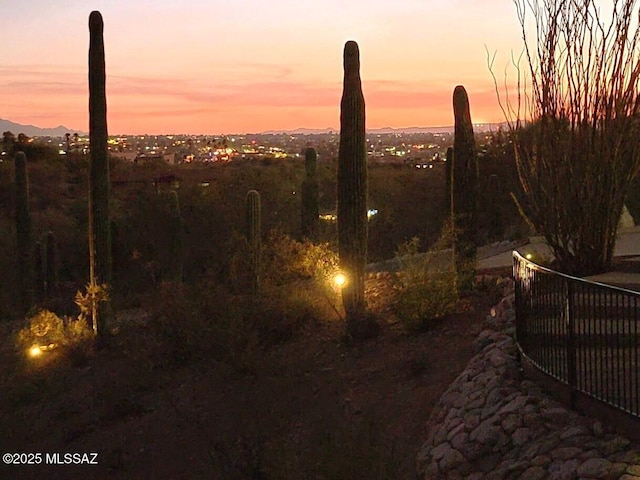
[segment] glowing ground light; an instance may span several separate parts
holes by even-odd
[[[33,358],[40,356],[42,353],[42,349],[38,346],[37,345],[31,347],[28,352],[30,357],[35,357]]]
[[[340,273],[339,273],[335,275],[333,280],[334,284],[338,287],[343,287],[346,282],[346,277],[344,274]]]

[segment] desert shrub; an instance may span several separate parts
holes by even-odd
[[[99,308],[100,305],[109,300],[109,288],[107,284],[97,285],[86,284],[85,291],[78,290],[74,298],[74,303],[76,304],[80,311],[78,319],[88,325],[92,322],[94,307]]]
[[[300,242],[278,231],[273,231],[266,243],[261,294],[255,299],[248,294],[246,272],[248,273],[246,243],[241,235],[233,235],[234,253],[228,262],[228,282],[220,283],[214,279],[204,280],[195,286],[164,283],[152,298],[150,307],[153,329],[163,345],[163,351],[169,361],[177,364],[210,358],[227,363],[241,370],[250,370],[259,364],[258,359],[270,348],[296,337],[303,328],[313,322],[335,319],[336,308],[328,292],[330,274],[337,270],[337,257],[327,244],[314,244],[308,241]]]
[[[266,244],[264,259],[264,287],[263,297],[270,297],[269,303],[277,305],[276,309],[287,320],[290,326],[300,325],[308,320],[329,321],[341,316],[341,308],[333,280],[339,270],[337,254],[334,247],[328,242],[314,242],[308,239],[298,241],[276,229],[272,231]]]
[[[272,305],[274,301],[266,301],[267,297],[277,298],[279,307],[285,311],[301,307],[311,298],[322,297],[326,301],[335,303],[334,294],[331,290],[331,279],[338,270],[338,255],[328,242],[315,243],[307,239],[299,241],[278,229],[273,229],[263,244],[261,276],[260,284],[262,292],[260,301]],[[242,235],[234,233],[229,241],[231,254],[227,267],[227,284],[232,292],[242,295],[250,290],[249,246]],[[289,287],[293,285],[302,285],[306,293],[302,294],[297,287]],[[292,290],[285,295],[281,294],[283,290]],[[335,304],[331,309],[335,312]]]
[[[332,319],[335,315],[331,306],[327,304],[326,298],[318,285],[311,282],[299,282],[283,286],[277,289],[270,290],[269,294],[261,297],[254,306],[248,306],[248,313],[252,319],[252,326],[256,331],[261,345],[266,348],[283,343],[296,337],[307,325]]]
[[[279,229],[274,229],[270,233],[265,246],[264,258],[265,286],[275,287],[298,281],[312,279],[319,282],[328,280],[338,269],[338,255],[329,243],[315,243],[308,239],[299,242]]]
[[[400,247],[398,257],[401,267],[395,275],[394,291],[395,295],[394,312],[407,330],[411,332],[422,331],[428,328],[433,321],[453,313],[457,302],[457,295],[455,283],[455,274],[450,267],[436,267],[433,257],[418,253],[419,239],[415,237]]]
[[[244,368],[259,346],[254,329],[248,328],[233,295],[220,286],[210,285],[198,287],[192,287],[175,283],[163,283],[151,299],[152,303],[149,307],[152,333],[158,340],[159,353],[165,361],[172,365],[182,365],[202,360],[213,359]]]
[[[262,296],[254,301],[249,296],[234,294],[218,284],[203,284],[197,287],[181,286],[174,284],[164,284],[153,301],[151,324],[154,334],[158,339],[163,359],[173,365],[181,365],[199,361],[213,360],[223,362],[242,372],[254,372],[259,366],[260,360],[269,348],[287,341],[295,336],[306,323],[315,315],[304,292],[281,289],[268,296]]]
[[[41,310],[27,320],[27,325],[18,332],[16,344],[20,350],[35,356],[45,351],[56,350],[74,354],[87,349],[90,345],[93,338],[93,333],[86,322],[82,319],[69,317],[61,318],[51,311]]]

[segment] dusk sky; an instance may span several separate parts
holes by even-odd
[[[339,127],[339,105],[342,88],[342,52],[345,41],[356,40],[360,46],[362,75],[368,128],[452,125],[451,95],[456,84],[464,84],[470,96],[472,118],[475,123],[504,121],[487,64],[487,50],[497,53],[495,71],[501,83],[512,52],[519,54],[523,47],[513,0],[181,0],[64,0],[26,0],[3,10],[0,34],[0,118],[49,128],[62,124],[73,130],[88,130],[87,54],[89,41],[88,18],[91,10],[101,10],[105,24],[108,121],[109,134],[174,133],[205,134],[243,133],[285,129]]]

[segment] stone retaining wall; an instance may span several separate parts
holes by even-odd
[[[418,456],[417,465],[419,477],[427,480],[450,479],[473,480],[485,479],[490,480],[515,479],[528,480],[601,479],[640,480],[640,445],[616,434],[599,421],[582,416],[565,408],[545,394],[537,384],[523,378],[514,338],[513,281],[502,279],[506,284],[505,296],[486,319],[484,329],[474,343],[478,353],[443,395],[428,420],[428,437]]]

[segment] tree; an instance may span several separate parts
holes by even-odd
[[[3,151],[10,153],[12,152],[14,143],[15,143],[16,139],[15,135],[10,131],[5,131],[2,135],[2,145]]]
[[[638,14],[635,0],[614,0],[610,21],[604,22],[596,0],[515,0],[524,41],[524,55],[528,63],[527,82],[518,82],[518,104],[508,104],[503,108],[513,134],[518,170],[523,193],[514,197],[523,216],[537,232],[543,235],[552,251],[559,269],[570,274],[590,275],[611,269],[616,233],[626,194],[640,167],[640,118],[639,80],[640,76],[640,29],[637,22]],[[529,13],[533,18],[535,39],[528,33]]]
[[[28,144],[31,140],[27,135],[23,133],[19,133],[17,138],[18,142],[21,146]]]

